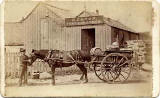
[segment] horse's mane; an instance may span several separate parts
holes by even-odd
[[[32,50],[32,54],[33,53],[37,56],[42,59],[45,58],[48,53],[49,50]]]
[[[70,52],[73,56],[78,55],[83,58],[83,59],[88,61],[89,59],[90,61],[90,54],[88,52],[81,50],[77,49],[75,50],[67,51],[55,50],[51,50],[52,53],[57,53],[62,52],[63,53]],[[43,59],[47,56],[50,50],[32,50],[32,54],[33,52],[38,58]]]

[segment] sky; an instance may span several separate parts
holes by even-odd
[[[153,11],[151,2],[147,2],[125,1],[98,1],[84,1],[86,2],[80,1],[49,1],[46,3],[48,3],[57,7],[65,9],[68,9],[73,15],[74,16],[78,15],[79,13],[85,9],[85,5],[87,11],[94,12],[97,10],[99,10],[99,14],[104,16],[107,17],[117,20],[123,24],[136,31],[137,32],[151,32],[152,24],[152,11]],[[21,20],[23,16],[24,17],[28,15],[27,14],[31,12],[31,10],[35,7],[38,2],[39,1],[6,1],[5,4],[5,22],[17,22]]]

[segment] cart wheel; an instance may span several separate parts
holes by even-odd
[[[104,81],[101,71],[101,64],[94,64],[94,71],[96,76],[101,80],[105,82],[107,81],[105,79]]]
[[[93,63],[92,65],[96,76],[101,80],[105,82],[105,80],[104,80],[102,75],[101,72],[101,64],[99,63]],[[100,58],[97,56],[96,56],[91,60],[94,61],[100,61]]]
[[[109,54],[105,57],[103,59],[101,63],[101,73],[103,77],[103,79],[109,83],[123,83],[127,80],[130,75],[131,71],[131,66],[129,61],[127,57],[122,54],[118,53],[111,53]]]

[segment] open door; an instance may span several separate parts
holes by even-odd
[[[95,47],[95,28],[90,28],[92,29],[82,29],[81,32],[81,49],[85,51],[90,52],[91,48]]]

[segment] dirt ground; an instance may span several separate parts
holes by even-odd
[[[51,85],[51,79],[29,79],[28,84],[28,86],[26,86],[18,87],[18,79],[6,79],[6,92],[5,96],[12,96],[16,97],[23,96],[23,97],[28,96],[44,97],[55,96],[113,96],[126,96],[130,97],[137,96],[151,96],[152,90],[152,72],[150,71],[139,71],[133,70],[129,79],[128,78],[128,82],[123,84],[111,84],[105,83],[97,78],[93,72],[88,73],[89,82],[84,84],[83,82],[79,80],[80,76],[81,75],[72,75],[56,76],[56,85],[54,86]]]

